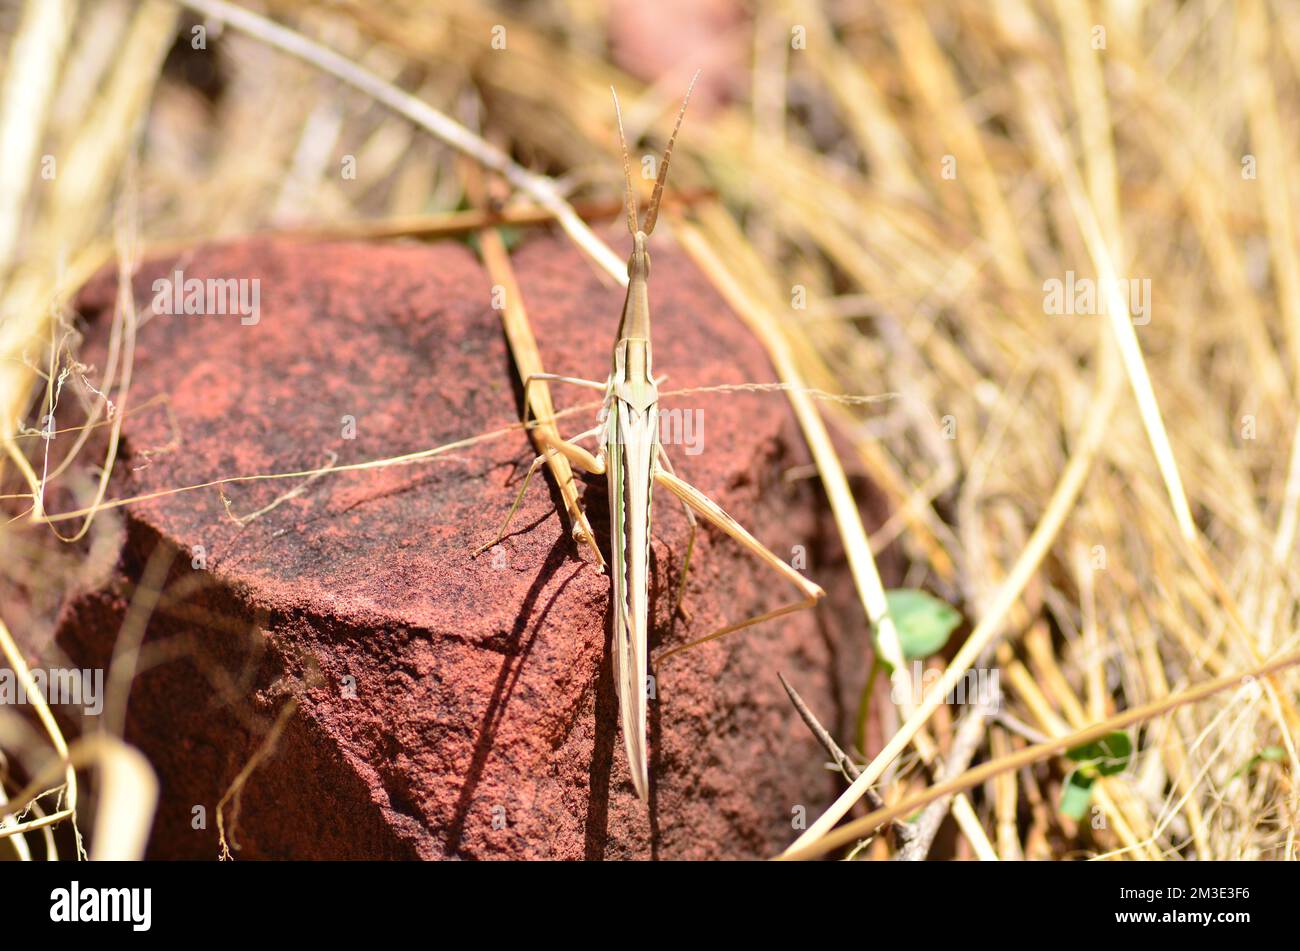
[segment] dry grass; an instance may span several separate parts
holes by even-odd
[[[972,666],[1001,669],[1001,713],[925,701],[883,711],[888,746],[862,769],[839,815],[873,784],[885,804],[910,803],[980,759],[987,763],[951,806],[960,832],[944,849],[955,856],[1294,859],[1299,675],[1289,668],[1136,723],[1130,769],[1098,784],[1093,821],[1074,823],[1055,808],[1066,766],[1058,746],[1011,774],[986,769],[1046,739],[1059,739],[1211,680],[1242,675],[1299,647],[1300,576],[1294,556],[1300,512],[1300,256],[1297,252],[1295,150],[1300,112],[1300,12],[1287,3],[1061,1],[714,4],[725,22],[707,27],[679,17],[610,50],[611,30],[635,5],[370,3],[273,0],[258,9],[406,94],[419,116],[349,85],[249,34],[208,21],[207,50],[188,47],[197,20],[167,0],[1,1],[0,195],[0,435],[9,451],[2,486],[15,521],[0,527],[9,581],[42,576],[40,487],[53,469],[64,484],[106,460],[45,458],[46,442],[29,436],[57,395],[113,423],[102,393],[122,404],[129,386],[132,315],[118,315],[123,357],[114,379],[84,380],[71,362],[64,303],[97,264],[153,247],[272,230],[435,235],[488,222],[467,214],[466,150],[511,180],[507,219],[567,214],[560,200],[616,214],[620,172],[607,89],[619,86],[631,139],[663,126],[696,66],[707,89],[677,148],[675,187],[696,197],[670,214],[672,230],[769,348],[813,447],[867,616],[881,619],[884,598],[872,555],[890,547],[907,562],[907,582],[941,594],[969,618],[945,684]],[[0,789],[10,801],[45,762],[79,762],[53,725],[43,747],[6,718],[0,720]],[[1103,294],[1107,315],[1049,315],[1044,282],[1076,278],[1134,278],[1150,298]],[[888,497],[894,516],[869,539],[862,531],[843,470],[864,474]],[[940,798],[906,848],[895,837],[874,839],[858,854],[923,856],[948,807]],[[500,151],[417,129],[422,105],[483,133]],[[803,389],[902,395],[882,406],[810,400]],[[31,855],[42,826],[0,831],[0,848]],[[77,788],[66,777],[53,787],[65,814]],[[836,430],[852,456],[836,458],[825,428]],[[340,178],[339,156],[355,156],[356,180]],[[493,27],[505,27],[506,49],[492,49]],[[57,175],[42,178],[44,155],[55,156]],[[585,242],[578,214],[565,229]]]

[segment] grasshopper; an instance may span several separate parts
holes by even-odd
[[[604,382],[542,373],[530,375],[524,382],[524,403],[528,405],[529,386],[541,381],[564,383],[601,391],[604,397],[597,427],[567,439],[541,435],[542,451],[529,468],[518,495],[494,542],[484,545],[479,552],[501,542],[533,475],[552,453],[559,453],[584,472],[607,477],[609,492],[613,668],[626,751],[636,794],[648,803],[649,778],[646,739],[648,682],[648,588],[652,490],[657,483],[681,501],[691,530],[675,607],[679,607],[695,539],[697,515],[726,533],[798,588],[802,598],[664,652],[659,659],[773,618],[814,606],[825,592],[771,552],[702,492],[676,476],[659,437],[658,382],[652,374],[648,280],[651,269],[647,241],[655,226],[674,144],[695,82],[691,81],[660,164],[644,224],[640,223],[622,120],[616,93],[614,99],[625,178],[625,211],[633,244],[627,267],[628,286],[608,376]],[[577,444],[585,439],[599,440],[595,454]],[[585,527],[575,524],[575,535]]]

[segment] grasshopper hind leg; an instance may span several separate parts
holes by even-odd
[[[699,645],[774,618],[813,607],[826,593],[819,586],[801,575],[755,538],[719,506],[696,488],[673,475],[668,469],[656,467],[655,480],[704,519],[717,527],[737,541],[752,554],[794,585],[803,594],[802,598],[775,609],[722,628],[705,636],[667,650],[655,659],[655,666],[671,656]]]
[[[686,551],[681,564],[679,579],[671,618],[680,616],[689,622],[689,616],[683,613],[682,605],[687,583],[689,570],[698,532],[698,521],[691,506],[680,499],[689,528],[689,534]],[[658,461],[668,473],[676,476],[670,459],[661,443],[657,447]]]

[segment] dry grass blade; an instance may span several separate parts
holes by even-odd
[[[4,272],[12,262],[21,227],[21,217],[34,170],[44,122],[72,25],[72,15],[76,5],[72,0],[30,0],[23,6],[23,18],[10,49],[0,102],[0,156],[8,172],[0,180],[0,273]]]
[[[819,414],[783,334],[764,306],[742,284],[698,229],[678,217],[673,223],[683,246],[765,346],[781,381],[790,387],[788,395],[811,451],[847,551],[857,589],[872,626],[878,630],[882,649],[906,682],[907,674],[896,632],[888,611],[884,590],[858,509],[839,458],[831,443],[829,434]]]
[[[244,31],[347,82],[489,169],[498,173],[550,211],[565,231],[610,276],[626,286],[627,277],[622,262],[599,237],[595,235],[561,196],[549,179],[529,172],[512,161],[505,154],[419,99],[400,90],[347,58],[297,33],[248,10],[220,0],[174,0],[179,4]]]
[[[948,665],[942,677],[927,693],[922,703],[844,794],[795,841],[790,850],[795,852],[826,835],[861,797],[866,788],[877,781],[887,767],[907,746],[948,695],[952,693],[965,673],[1002,632],[1007,616],[1040,564],[1074,504],[1106,432],[1110,416],[1118,396],[1120,380],[1114,372],[1104,374],[1096,409],[1079,441],[1079,447],[1062,476],[1050,504],[1017,562],[991,602],[989,610]]]
[[[1291,653],[1247,673],[1221,677],[1164,699],[1115,716],[1101,723],[1069,735],[1027,748],[998,760],[987,763],[937,784],[894,805],[878,810],[802,847],[796,845],[782,855],[782,859],[799,860],[814,858],[849,844],[880,827],[883,823],[964,789],[969,789],[1003,773],[1019,769],[1065,751],[1094,741],[1111,733],[1167,713],[1181,706],[1198,702],[1229,688],[1249,686],[1256,680],[1300,663],[1300,653]]]
[[[538,446],[545,446],[549,440],[559,441],[562,437],[554,419],[555,410],[549,388],[544,380],[533,379],[545,372],[536,340],[527,316],[523,291],[518,285],[504,240],[496,228],[485,228],[478,233],[483,260],[494,286],[502,288],[504,298],[500,312],[504,331],[521,384],[524,388],[525,420],[531,418],[539,422],[531,433]],[[546,464],[561,494],[575,539],[589,547],[597,564],[603,564],[604,560],[580,502],[573,470],[567,458],[561,453],[547,453]],[[467,175],[471,197],[481,206],[486,200],[486,190],[481,176],[470,171]]]
[[[90,858],[96,861],[138,861],[144,857],[159,791],[157,778],[146,758],[137,749],[105,735],[100,758],[98,799],[95,822],[96,833],[92,842]]]
[[[4,622],[0,619],[0,653],[20,680],[25,694],[32,706],[42,726],[46,731],[56,754],[62,760],[67,760],[69,754],[68,745],[55,719],[22,654]],[[74,816],[78,801],[78,789],[75,769],[69,764],[64,771],[65,792],[61,800],[66,804],[66,814],[63,818]],[[30,797],[19,797],[11,801],[24,810]],[[13,834],[18,827],[13,827],[5,834]]]

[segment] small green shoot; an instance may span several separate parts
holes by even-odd
[[[1060,807],[1061,813],[1076,821],[1080,821],[1084,818],[1091,800],[1093,780],[1084,777],[1077,770],[1071,772],[1063,788]]]
[[[1251,771],[1261,762],[1282,762],[1286,756],[1285,750],[1279,746],[1268,746],[1250,758],[1247,763],[1233,773],[1230,779],[1235,779]]]
[[[1060,809],[1061,813],[1077,821],[1081,820],[1086,813],[1091,798],[1093,784],[1098,777],[1115,775],[1127,768],[1132,756],[1132,741],[1125,731],[1114,731],[1099,740],[1070,749],[1066,753],[1067,758],[1078,764],[1067,778],[1062,794]]]
[[[898,589],[885,592],[889,614],[893,618],[904,658],[909,661],[926,659],[940,651],[946,644],[952,632],[961,622],[961,614],[947,603],[921,590],[909,589]]]
[[[961,622],[962,615],[947,603],[923,591],[914,589],[894,589],[886,592],[888,612],[894,623],[904,659],[910,662],[924,660],[943,649],[952,633]],[[859,751],[865,751],[866,725],[869,717],[870,701],[875,681],[882,670],[892,673],[892,666],[882,658],[877,631],[872,634],[875,645],[875,658],[860,699],[858,720],[857,743]]]

